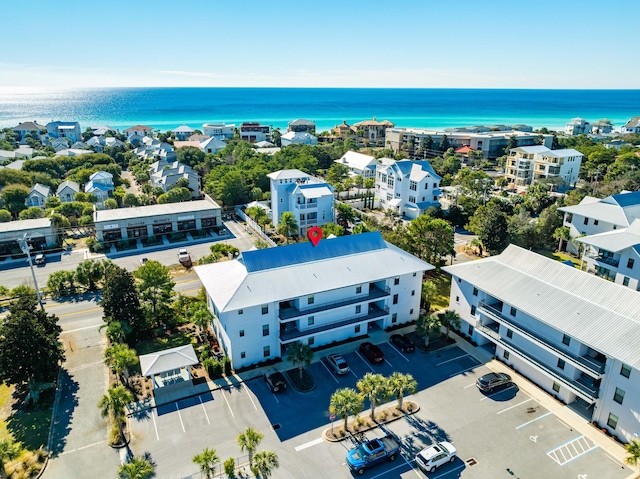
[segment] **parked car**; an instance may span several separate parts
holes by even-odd
[[[479,390],[483,392],[492,392],[495,388],[511,384],[512,380],[508,374],[504,373],[499,373],[493,372],[484,375],[476,380],[476,385]]]
[[[192,266],[192,261],[189,253],[186,248],[182,248],[179,250],[178,257],[179,263],[184,266],[188,268]]]
[[[375,345],[370,342],[364,342],[360,345],[359,350],[371,363],[376,364],[380,364],[384,361],[385,357],[383,353],[378,346]]]
[[[425,472],[433,472],[440,466],[448,462],[452,462],[455,460],[457,452],[455,447],[450,442],[439,442],[419,452],[416,456],[416,462],[420,468]]]
[[[265,381],[269,387],[272,393],[280,392],[286,390],[287,386],[284,376],[281,372],[273,371],[275,372],[265,373],[263,377]]]
[[[40,253],[35,255],[34,262],[37,265],[42,265],[46,264],[46,259],[45,255]]]
[[[335,373],[341,375],[349,373],[350,369],[348,364],[346,360],[339,354],[330,354],[326,357],[326,361]]]
[[[398,334],[393,334],[390,339],[392,344],[396,347],[403,352],[413,352],[415,349],[415,345],[410,339],[405,336]]]

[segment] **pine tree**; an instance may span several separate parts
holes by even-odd
[[[105,322],[109,324],[115,321],[125,323],[131,327],[132,331],[127,338],[128,340],[137,338],[144,328],[142,311],[141,310],[139,297],[132,274],[125,269],[113,264],[106,267],[102,299],[101,304],[103,308]]]

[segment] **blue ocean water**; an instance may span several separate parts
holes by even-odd
[[[0,92],[0,127],[14,126],[23,121],[37,121],[43,123],[54,120],[79,121],[82,128],[93,125],[108,125],[120,129],[142,123],[165,131],[183,124],[196,128],[207,122],[240,123],[244,121],[257,121],[285,129],[289,120],[304,118],[316,121],[318,131],[328,130],[344,120],[351,123],[375,117],[379,120],[386,119],[401,127],[424,127],[439,128],[460,126],[522,123],[537,127],[562,128],[571,118],[582,117],[590,121],[608,117],[618,128],[632,116],[640,115],[640,90],[515,90],[493,89],[356,89],[334,88],[116,88],[55,91]]]

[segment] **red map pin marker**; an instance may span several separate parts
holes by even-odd
[[[320,228],[316,226],[311,228],[307,231],[307,235],[314,247],[318,244],[322,237],[323,232],[322,232],[321,228]]]

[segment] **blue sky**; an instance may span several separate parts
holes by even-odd
[[[231,0],[187,1],[146,0],[105,2],[66,0],[62,2],[20,0],[4,5],[0,38],[3,54],[0,58],[0,89],[41,87],[60,88],[137,86],[213,86],[499,88],[640,88],[640,59],[636,44],[640,6],[639,0],[581,1],[417,0],[326,0],[322,2]]]

